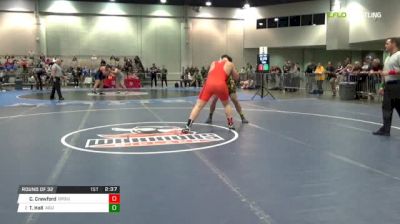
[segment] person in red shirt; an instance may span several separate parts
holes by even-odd
[[[231,107],[229,103],[229,93],[227,83],[227,79],[231,74],[235,80],[239,80],[239,75],[234,65],[230,56],[226,55],[222,55],[220,60],[212,62],[207,78],[206,82],[201,92],[200,92],[198,100],[196,104],[193,108],[187,123],[184,129],[181,130],[183,134],[190,133],[191,126],[198,116],[200,112],[204,107],[212,96],[216,95],[221,101],[224,107],[229,129],[234,129],[234,127]]]

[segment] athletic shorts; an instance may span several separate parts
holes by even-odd
[[[122,85],[123,83],[124,85],[124,81],[123,77],[117,77],[116,82],[117,83]]]
[[[236,84],[232,85],[233,84],[229,84],[228,91],[229,91],[229,95],[232,94],[236,93]]]
[[[98,72],[96,72],[95,75],[95,80],[104,80],[105,77],[104,77],[102,73]]]
[[[200,94],[199,93],[199,98],[200,100],[208,102],[210,98],[214,95],[215,95],[222,101],[227,101],[229,98],[229,93],[227,85],[224,83],[223,83],[219,85],[208,85],[206,84],[203,88]]]

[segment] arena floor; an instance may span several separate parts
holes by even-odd
[[[252,93],[240,93],[240,100],[250,124],[242,125],[236,113],[236,133],[226,130],[223,110],[219,106],[212,125],[201,124],[208,114],[205,110],[193,128],[197,133],[214,137],[210,141],[194,143],[190,141],[171,144],[161,143],[157,145],[132,144],[128,148],[125,142],[114,143],[88,140],[119,135],[130,136],[132,128],[161,127],[181,127],[186,120],[196,98],[191,90],[141,90],[146,95],[130,93],[125,96],[108,92],[104,98],[91,99],[84,90],[65,90],[66,102],[48,101],[46,93],[32,93],[28,90],[0,93],[0,157],[1,181],[0,188],[2,199],[0,203],[1,223],[153,223],[246,224],[265,223],[288,224],[335,224],[340,223],[363,224],[367,223],[394,224],[400,223],[400,119],[395,113],[391,137],[378,137],[370,134],[381,125],[381,106],[376,103],[345,102],[324,97],[281,97],[250,100]],[[17,214],[17,188],[23,184],[54,185],[121,185],[121,213],[116,215],[104,214]],[[158,141],[150,138],[145,141]]]

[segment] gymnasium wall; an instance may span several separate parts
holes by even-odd
[[[347,12],[347,18],[349,22],[349,42],[352,43],[365,42],[369,41],[380,40],[391,37],[400,37],[399,20],[400,22],[400,2],[397,0],[385,0],[381,1],[371,0],[347,0],[347,6],[342,10]],[[374,19],[364,15],[368,12],[381,12],[381,18]]]
[[[108,57],[112,55],[128,56],[139,55],[146,67],[150,67],[153,62],[159,65],[166,65],[170,72],[179,73],[182,66],[192,65],[197,66],[209,65],[211,59],[216,59],[223,53],[230,53],[238,64],[243,64],[243,20],[221,18],[225,16],[231,16],[232,9],[219,9],[215,11],[203,8],[198,12],[190,8],[186,9],[182,6],[141,5],[133,4],[104,3],[96,4],[85,2],[66,2],[60,3],[52,1],[41,1],[40,9],[43,28],[42,33],[46,43],[44,51],[49,55],[82,56],[88,56],[92,55]],[[184,17],[186,10],[190,17],[186,23]],[[63,13],[72,13],[73,15],[63,15]],[[225,14],[218,14],[218,12],[225,12]],[[186,26],[190,32],[185,31]]]
[[[31,50],[35,50],[35,39],[36,27],[33,13],[22,13],[6,12],[2,12],[0,15],[0,37],[1,35],[0,44],[0,55],[6,55],[10,54],[19,55],[25,55]]]
[[[329,0],[320,0],[316,1],[308,1],[296,3],[284,4],[253,8],[248,9],[244,11],[245,23],[245,40],[244,44],[245,48],[258,48],[259,46],[280,47],[291,47],[318,46],[326,44],[326,25],[310,26],[291,27],[268,29],[256,29],[256,20],[262,18],[272,18],[282,16],[286,16],[303,15],[317,13],[324,13],[329,11]]]

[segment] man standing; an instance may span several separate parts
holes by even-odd
[[[336,69],[330,61],[329,61],[327,66],[326,69],[327,78],[331,86],[332,92],[333,96],[336,96],[336,89],[337,77],[335,73]]]
[[[55,91],[56,91],[60,101],[65,99],[62,97],[61,90],[61,79],[63,75],[62,69],[61,66],[61,59],[56,59],[55,63],[52,65],[51,70],[51,75],[53,79],[53,86],[52,91],[50,96],[50,100],[54,100]]]
[[[43,85],[42,76],[45,76],[45,70],[44,66],[45,67],[43,62],[41,61],[40,60],[36,66],[35,71],[37,79],[36,85],[36,89],[39,90],[43,90]]]
[[[157,77],[158,69],[154,63],[153,64],[151,68],[150,67],[151,83],[151,87],[153,87],[153,81],[154,79],[155,87],[157,87]]]
[[[168,71],[163,64],[161,71],[160,70],[161,74],[161,79],[162,89],[164,85],[163,85],[165,81],[166,88],[167,86],[168,88],[167,81],[167,75]]]
[[[317,68],[316,66],[315,72],[317,84],[317,94],[323,94],[323,83],[325,79],[325,69],[320,62],[319,64],[318,62]]]
[[[390,38],[386,40],[385,47],[386,50],[389,54],[385,61],[383,70],[382,75],[384,80],[379,91],[381,95],[383,95],[382,109],[383,115],[383,126],[377,131],[372,133],[375,135],[390,136],[390,131],[391,127],[393,110],[396,109],[400,117],[400,60],[399,41],[394,38]]]
[[[229,76],[232,75],[235,80],[239,80],[239,75],[234,65],[230,56],[226,55],[222,55],[220,60],[212,62],[207,80],[200,94],[199,93],[199,98],[196,104],[193,108],[187,123],[185,127],[181,132],[185,134],[190,133],[191,126],[201,111],[212,96],[215,95],[220,99],[224,107],[229,129],[234,129],[234,127],[231,107],[229,103],[229,94],[228,87],[226,83]]]

